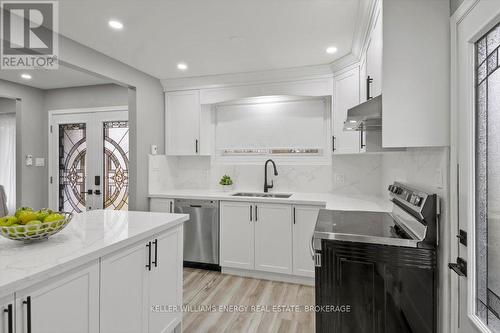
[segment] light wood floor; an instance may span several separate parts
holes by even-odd
[[[314,288],[309,286],[240,277],[223,274],[216,272],[184,268],[184,305],[192,309],[200,309],[200,306],[241,305],[255,306],[290,305],[314,305]],[[261,333],[274,332],[284,332],[288,333],[299,332],[314,332],[314,312],[308,312],[218,312],[220,311],[210,312],[185,312],[183,316],[183,332],[190,333],[221,332],[235,333],[240,332],[244,333],[257,332]]]

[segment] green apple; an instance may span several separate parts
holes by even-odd
[[[0,219],[0,226],[10,226],[18,222],[18,219],[14,216],[6,216],[1,218]]]
[[[31,210],[27,210],[20,212],[20,213],[18,217],[18,223],[23,225],[33,220],[37,220],[37,213]]]
[[[15,215],[18,219],[19,217],[19,216],[22,212],[27,211],[33,211],[33,209],[29,207],[21,207],[16,211]]]
[[[57,213],[50,213],[44,220],[44,222],[52,222],[62,220],[65,218],[65,215]]]
[[[39,220],[31,220],[33,221],[29,221],[26,225],[26,227],[28,230],[35,231],[39,228],[37,227],[43,223]]]
[[[47,208],[43,208],[37,212],[37,220],[42,221],[44,221],[47,216],[53,213],[53,211]]]

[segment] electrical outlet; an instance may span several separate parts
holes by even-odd
[[[343,174],[335,174],[335,182],[338,184],[344,184],[345,182],[345,175]]]
[[[32,166],[33,164],[33,156],[29,154],[30,155],[26,155],[25,162],[26,166]]]
[[[45,165],[45,159],[43,158],[35,158],[35,166],[40,167],[44,167]]]

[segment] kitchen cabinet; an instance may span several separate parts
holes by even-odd
[[[369,75],[371,79],[370,90],[370,97],[375,97],[382,94],[382,67],[383,45],[382,15],[379,9],[375,17],[375,22],[372,30],[370,36],[366,52],[366,75],[362,76],[362,84],[366,85],[366,79]],[[367,100],[367,92],[365,89],[365,95],[361,96],[362,101]]]
[[[15,323],[14,325],[15,317],[14,318],[15,313],[14,311],[15,303],[14,294],[11,294],[0,298],[0,328],[2,333],[14,333]]]
[[[154,312],[155,307],[168,306],[180,306],[182,302],[182,228],[175,228],[161,234],[154,238],[137,244],[101,259],[101,282],[100,286],[101,294],[101,330],[107,332],[152,332],[171,332],[181,321],[181,312],[170,311],[160,308]]]
[[[292,231],[291,206],[286,204],[277,204],[257,203],[253,205],[255,214],[253,215],[255,238],[255,269],[257,270],[277,273],[292,274]]]
[[[297,205],[293,207],[293,274],[295,275],[309,277],[314,277],[315,269],[311,251],[311,242],[316,222],[320,207],[316,206],[307,206]]]
[[[16,333],[40,333],[67,332],[70,327],[72,333],[99,333],[99,264],[97,260],[86,266],[45,283],[36,285],[20,291],[16,293]]]
[[[150,198],[150,211],[153,212],[157,212],[174,213],[175,206],[174,205],[174,201],[173,199],[161,198]]]
[[[359,67],[355,66],[334,76],[333,117],[332,115],[333,143],[333,154],[337,155],[342,154],[356,154],[361,152],[361,132],[353,131],[344,131],[344,123],[346,119],[348,109],[360,103],[360,80]]]
[[[244,269],[254,269],[254,230],[253,217],[254,213],[253,204],[248,202],[220,201],[220,265],[224,267],[228,267]]]
[[[449,10],[447,1],[412,1],[384,0],[382,4],[383,20],[383,64],[382,68],[383,84],[383,92],[382,143],[384,147],[417,147],[448,146],[450,135],[449,127],[450,65],[450,41]]]
[[[183,155],[200,155],[200,119],[201,113],[200,94],[198,90],[189,90],[187,91],[166,92],[165,96],[166,118],[165,116],[166,126],[165,125],[166,133],[166,155],[182,156]]]

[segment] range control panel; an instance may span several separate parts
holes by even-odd
[[[420,211],[427,197],[427,193],[416,190],[409,187],[396,181],[393,185],[389,185],[388,190],[393,198],[397,198],[399,201],[404,203],[411,208],[416,211]]]

